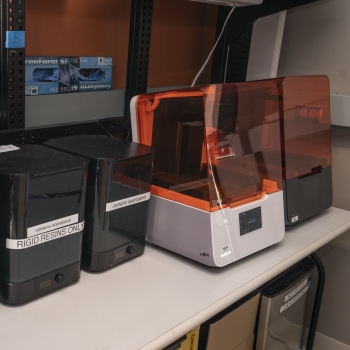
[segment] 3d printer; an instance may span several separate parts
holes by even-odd
[[[261,82],[212,85],[205,87],[141,95],[133,98],[131,102],[131,112],[133,140],[156,148],[151,189],[150,214],[147,229],[147,238],[150,242],[209,266],[224,266],[255,252],[280,241],[284,235],[284,226],[281,155],[280,150],[280,122],[278,106],[278,92],[276,84],[272,82]]]
[[[278,85],[281,122],[281,129],[283,177],[283,190],[285,206],[285,219],[286,225],[293,225],[321,212],[332,205],[332,183],[331,150],[330,109],[330,101],[329,82],[326,76],[297,76],[272,79]]]

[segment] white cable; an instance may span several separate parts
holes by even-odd
[[[196,81],[200,75],[207,64],[218,43],[223,33],[227,23],[229,19],[235,8],[233,6],[227,17],[224,24],[220,34],[217,40],[209,54],[206,60],[196,76],[193,81],[191,87],[192,87],[195,85]]]

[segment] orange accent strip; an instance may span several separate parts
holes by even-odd
[[[176,192],[166,189],[153,185],[151,185],[151,193],[160,197],[164,198],[196,208],[202,210],[210,212],[210,204],[208,201],[202,200]]]
[[[137,126],[139,139],[139,143],[151,146],[152,144],[153,122],[154,115],[154,111],[159,105],[161,99],[166,98],[171,98],[192,97],[203,96],[203,91],[198,88],[193,89],[188,89],[188,91],[174,91],[157,93],[153,95],[149,95],[154,97],[153,103],[150,96],[147,100],[147,94],[139,95],[136,102]]]
[[[155,93],[155,99],[159,99],[160,100],[164,98],[175,98],[188,97],[192,97],[203,96],[203,91],[199,88],[201,87],[196,88],[192,89],[188,89],[188,91],[182,91],[182,90],[165,92]],[[159,100],[158,103],[159,105]]]
[[[271,193],[278,192],[280,190],[276,181],[265,179],[263,179],[262,190],[263,191],[265,191],[267,193]]]
[[[186,205],[202,210],[209,212],[213,212],[227,207],[226,203],[221,206],[210,207],[210,203],[207,201],[185,195],[181,193],[169,190],[155,185],[151,185],[151,193],[160,197],[164,198]],[[258,193],[253,194],[245,198],[239,199],[241,200],[236,200],[229,204],[230,209],[231,208],[257,200],[261,199],[264,196],[262,195],[276,192],[281,190],[277,186],[277,182],[272,180],[264,179],[263,182],[262,191]]]
[[[151,193],[160,197],[164,198],[183,204],[202,210],[209,212],[213,212],[227,207],[226,203],[221,206],[210,207],[210,202],[196,198],[182,194],[183,193],[176,192],[163,188],[151,184]]]
[[[154,115],[153,111],[149,112],[147,112],[148,107],[150,110],[151,103],[150,101],[146,101],[142,103],[139,102],[140,97],[139,96],[137,103],[137,124],[139,136],[139,143],[147,145],[152,146],[152,142],[153,122]]]
[[[216,206],[211,208],[211,212],[215,212],[215,211],[223,209],[227,207],[227,205],[225,204],[220,205],[222,206]]]
[[[246,198],[230,203],[230,208],[236,207],[240,205],[241,205],[257,200],[261,199],[266,192],[264,191],[257,193],[250,196]]]

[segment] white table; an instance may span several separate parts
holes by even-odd
[[[83,272],[78,283],[20,307],[11,307],[0,304],[0,343],[1,349],[59,350],[66,349],[100,350],[161,349],[204,321],[239,299],[350,228],[350,212],[334,208],[331,208],[316,217],[287,230],[285,237],[282,242],[224,268],[219,269],[206,267],[156,247],[147,245],[144,255],[102,274],[91,274]]]

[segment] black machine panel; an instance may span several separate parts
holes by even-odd
[[[297,177],[285,180],[283,180],[283,189],[285,205],[285,219],[286,225],[293,225],[305,219],[313,216],[329,208],[332,204],[333,199],[332,190],[332,171],[331,167],[324,167],[321,172],[302,177]]]
[[[14,284],[18,286],[25,284],[60,268],[67,267],[74,264],[80,264],[82,237],[84,226],[86,180],[88,160],[36,145],[13,145],[9,152],[3,147],[0,156],[0,208],[1,214],[0,219],[0,244],[1,254],[0,277],[5,291],[10,292],[14,289],[8,285]],[[23,295],[18,299],[12,295],[0,294],[0,299],[5,302],[20,303],[29,298]],[[52,289],[41,287],[41,294]]]
[[[142,254],[144,249],[146,223],[150,194],[150,187],[153,158],[153,151],[151,147],[121,140],[106,136],[97,136],[80,135],[50,140],[44,145],[57,149],[85,157],[89,159],[89,166],[86,211],[86,223],[83,244],[83,254],[82,267],[87,270],[96,272],[101,271]]]

